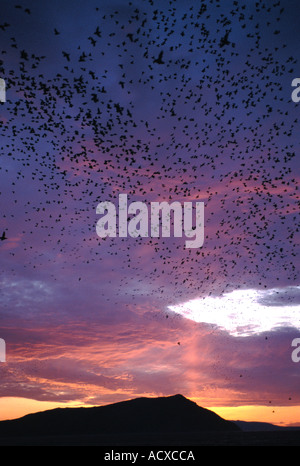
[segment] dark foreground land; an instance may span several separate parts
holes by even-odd
[[[262,423],[247,423],[240,421],[227,421],[211,411],[201,407],[179,394],[174,396],[153,398],[139,398],[116,403],[105,406],[86,408],[60,408],[27,415],[19,419],[0,421],[0,446],[100,446],[105,448],[116,447],[137,447],[160,446],[164,449],[168,448],[172,449],[203,446],[300,446],[300,429],[282,429],[278,427]]]
[[[99,446],[112,448],[120,446],[126,446],[130,447],[141,446],[160,446],[165,449],[180,448],[202,446],[300,446],[300,431],[287,431],[255,432],[212,432],[164,434],[137,434],[107,435],[103,434],[87,435],[37,436],[29,436],[0,438],[0,446]]]

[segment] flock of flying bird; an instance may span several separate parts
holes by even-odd
[[[25,267],[37,268],[44,263],[56,264],[57,255],[65,257],[65,263],[97,264],[101,275],[101,262],[104,256],[112,256],[124,270],[121,288],[130,282],[128,274],[136,277],[137,283],[152,283],[156,294],[163,294],[166,277],[174,297],[194,292],[207,294],[247,285],[266,286],[277,281],[294,283],[296,279],[295,256],[295,236],[297,232],[297,178],[295,174],[295,139],[299,130],[295,106],[288,102],[283,84],[296,75],[298,63],[288,44],[281,40],[281,22],[285,12],[280,2],[252,2],[205,0],[194,2],[143,0],[129,3],[117,9],[113,2],[86,6],[91,15],[89,26],[75,34],[76,24],[73,32],[50,19],[41,35],[41,45],[35,43],[25,49],[11,20],[13,8],[16,15],[25,15],[24,28],[35,28],[35,3],[11,5],[8,17],[3,12],[0,26],[1,52],[0,76],[6,79],[7,101],[1,107],[1,151],[3,180],[1,194],[4,211],[2,240],[19,236],[27,256]],[[104,241],[97,243],[95,209],[99,201],[116,199],[124,191],[133,200],[148,202],[152,200],[203,200],[205,204],[205,243],[200,250],[187,251],[177,238]],[[143,256],[146,243],[149,248],[147,266]],[[10,249],[8,254],[17,257],[17,249]]]

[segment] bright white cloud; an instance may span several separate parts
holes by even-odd
[[[263,291],[251,289],[245,290],[237,290],[227,293],[220,297],[207,297],[193,300],[174,306],[169,306],[170,310],[196,322],[211,324],[229,332],[232,336],[248,336],[282,327],[294,327],[300,330],[300,305],[295,303],[295,297],[300,293],[300,287],[289,287],[281,289],[274,289]]]

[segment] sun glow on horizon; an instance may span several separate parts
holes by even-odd
[[[272,407],[260,405],[241,405],[243,406],[229,407],[230,406],[222,407],[213,407],[207,408],[227,420],[235,421],[256,422],[268,423],[282,427],[295,426],[300,427],[300,423],[299,406],[272,406]]]
[[[31,413],[41,412],[57,408],[68,408],[83,407],[94,406],[92,405],[87,405],[83,403],[74,401],[66,402],[44,401],[37,400],[29,398],[4,396],[6,397],[0,397],[0,421],[5,420],[17,419]]]

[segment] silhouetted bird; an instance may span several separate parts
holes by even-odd
[[[163,51],[161,51],[158,56],[158,58],[154,59],[154,63],[160,64],[164,64],[164,61],[162,59],[163,55]]]

